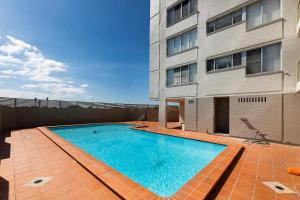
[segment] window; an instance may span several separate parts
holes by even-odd
[[[197,29],[195,29],[189,32],[189,48],[192,48],[196,46],[197,40]]]
[[[240,66],[242,63],[242,54],[240,53],[236,53],[238,54],[234,54],[233,57],[233,66]]]
[[[281,50],[280,51],[281,45],[277,44],[275,44],[267,47],[263,48],[263,72],[275,71],[279,71],[280,70],[281,62],[280,56]]]
[[[167,54],[169,55],[173,55],[174,53],[174,39],[169,39],[167,42]]]
[[[193,64],[189,65],[189,80],[190,84],[192,82],[196,82],[197,78],[197,64]]]
[[[197,0],[190,0],[190,13],[193,13],[197,11],[198,9],[198,4]]]
[[[280,18],[281,14],[280,13],[280,0],[263,0],[259,2],[251,5],[247,7],[247,27],[249,28],[253,28],[262,24],[270,22],[276,19]]]
[[[186,1],[182,2],[182,16],[183,18],[189,15],[189,0],[184,0]]]
[[[223,69],[228,68],[232,66],[232,56],[225,56],[227,57],[223,57],[215,59],[216,70],[221,69]]]
[[[183,66],[185,67],[181,67],[181,82],[182,84],[189,83],[189,67],[187,66]]]
[[[189,32],[185,33],[182,35],[182,51],[187,50],[189,47]]]
[[[207,72],[215,70],[214,69],[214,64],[215,66],[214,61],[216,60],[212,59],[211,60],[207,60]]]
[[[184,0],[184,1],[174,6],[167,11],[167,26],[170,26],[174,24],[191,15],[197,11],[197,0]]]
[[[247,74],[252,74],[261,72],[261,48],[253,50],[247,52],[246,65],[247,66],[246,69]]]
[[[174,24],[175,20],[175,8],[171,8],[173,9],[168,10],[167,15],[167,24],[168,26],[172,24]]]
[[[183,51],[187,50],[196,46],[197,42],[197,29],[193,29],[193,30],[187,32],[175,37],[171,38],[167,40],[167,55],[170,56],[175,55],[173,54],[179,53]]]
[[[206,68],[207,72],[224,69],[233,67],[240,66],[242,63],[242,53],[238,53],[231,55],[217,58],[213,59],[207,60],[206,64]]]
[[[213,23],[215,23],[213,20],[212,22],[208,22],[207,25],[207,33],[210,33],[215,31],[215,26],[214,28],[215,24]]]
[[[237,23],[242,21],[242,12],[243,14],[242,10],[237,10],[239,11],[234,12],[232,15],[233,24]]]
[[[167,86],[170,86],[174,84],[174,70],[172,69],[168,69],[167,72]]]
[[[219,30],[237,23],[242,21],[242,9],[233,12],[218,18],[212,21],[207,22],[207,33],[211,33],[215,31]]]
[[[282,44],[279,43],[271,45],[265,47],[253,50],[247,52],[246,65],[246,73],[249,74],[253,74],[257,73],[266,72],[279,71],[281,67],[281,45]]]
[[[226,15],[220,18],[215,20],[215,28],[216,30],[224,28],[228,26],[232,25],[233,20],[232,18],[232,14],[228,14],[230,15]]]
[[[167,80],[166,82],[167,86],[172,86],[176,85],[187,84],[192,83],[197,81],[197,64],[195,63],[192,64],[183,66],[175,68],[169,69],[167,69]]]
[[[176,22],[180,20],[181,18],[181,5],[177,5],[175,8],[175,20]]]
[[[181,36],[177,36],[176,38],[175,36],[174,49],[174,53],[182,52],[181,51]]]
[[[174,85],[179,85],[181,82],[181,78],[180,74],[181,70],[180,68],[175,68],[174,71]]]

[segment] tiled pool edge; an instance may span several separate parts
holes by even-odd
[[[106,185],[110,189],[124,199],[165,199],[158,196],[115,170],[111,168],[104,163],[98,160],[66,141],[64,139],[52,132],[46,127],[38,127],[38,129],[57,145],[67,153],[75,160],[83,166],[88,171]],[[227,145],[227,148],[221,153],[210,163],[196,175],[194,177],[169,199],[198,199],[205,198],[213,188],[242,148],[240,144],[229,143],[225,141],[221,141],[210,139],[205,139],[198,133],[199,136],[195,135],[184,135],[176,133],[171,134],[160,131],[153,131],[145,130],[150,132],[197,140]]]

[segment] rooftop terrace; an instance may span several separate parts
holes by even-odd
[[[0,152],[1,159],[0,170],[1,179],[0,182],[0,199],[121,199],[120,195],[110,189],[103,183],[90,173],[73,158],[54,143],[38,129],[34,128],[7,132],[1,137]],[[291,175],[287,173],[287,166],[300,167],[300,147],[271,143],[270,145],[246,144],[240,139],[207,134],[203,134],[175,129],[175,124],[169,124],[169,129],[160,129],[157,122],[148,122],[149,127],[145,130],[166,134],[173,134],[205,140],[216,140],[234,144],[240,144],[245,148],[242,152],[234,161],[205,199],[218,199],[222,200],[229,199],[271,199],[300,199],[300,176]],[[186,189],[181,191],[173,199],[201,199],[203,192],[200,190],[208,190],[202,182],[195,182],[197,189],[191,190]],[[277,193],[272,190],[262,183],[264,181],[278,181],[297,193],[283,194]],[[41,177],[54,177],[50,182],[38,188],[23,187],[23,185],[34,178]],[[143,190],[137,190],[134,199],[149,199]]]

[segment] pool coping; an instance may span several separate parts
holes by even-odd
[[[242,148],[242,144],[235,143],[220,139],[210,138],[203,134],[194,132],[190,132],[189,134],[167,133],[160,129],[155,130],[144,128],[135,128],[136,130],[147,131],[152,133],[168,135],[183,138],[213,143],[217,144],[226,145],[226,148],[215,158],[192,178],[172,196],[167,198],[161,197],[155,194],[114,169],[110,167],[103,162],[98,160],[89,154],[80,149],[74,145],[68,142],[47,128],[59,127],[107,124],[133,124],[131,123],[125,123],[107,122],[105,123],[78,124],[41,127],[37,127],[41,132],[51,140],[59,147],[72,157],[75,161],[82,165],[86,170],[94,176],[122,199],[205,199],[210,192],[214,187]]]

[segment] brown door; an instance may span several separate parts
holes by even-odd
[[[225,98],[215,98],[215,132],[218,133],[224,133],[228,134],[229,132],[229,98],[227,97]]]

